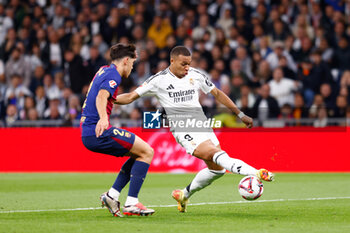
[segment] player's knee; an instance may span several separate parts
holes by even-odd
[[[150,146],[147,150],[148,157],[151,159],[153,159],[154,153],[154,149],[151,147]]]
[[[216,147],[214,145],[213,147],[207,148],[206,151],[203,151],[202,154],[201,158],[204,160],[208,161],[212,161],[213,159],[214,154],[220,151],[221,150]]]
[[[215,153],[220,151],[220,149],[214,146],[209,146],[211,147],[207,147],[203,150],[200,150],[196,151],[195,156],[206,161],[213,161],[213,157]]]
[[[149,146],[147,146],[143,151],[142,156],[144,160],[144,161],[150,164],[153,158],[154,152],[153,148]]]

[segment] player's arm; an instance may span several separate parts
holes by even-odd
[[[155,89],[155,81],[154,76],[152,76],[147,80],[140,86],[133,91],[129,93],[125,93],[117,96],[116,100],[114,103],[116,104],[123,105],[131,103],[142,96],[149,95]]]
[[[110,97],[110,93],[106,90],[105,89],[101,89],[101,91],[100,89],[96,98],[96,107],[100,118],[97,124],[95,129],[96,137],[98,137],[102,135],[104,131],[108,128],[109,124],[108,118],[107,111],[106,112],[108,99]]]
[[[125,93],[117,96],[116,101],[114,103],[116,104],[123,105],[131,103],[140,97],[138,93],[135,91],[133,91],[129,93]]]
[[[247,116],[242,112],[240,110],[236,105],[225,93],[218,89],[219,88],[214,87],[210,92],[216,99],[219,102],[224,105],[228,108],[234,113],[238,116],[239,116],[243,123],[246,124],[247,127],[250,128],[253,126],[253,121],[251,117]]]

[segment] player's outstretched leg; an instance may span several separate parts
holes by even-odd
[[[185,188],[181,190],[175,190],[172,192],[172,196],[178,203],[178,210],[181,212],[186,212],[187,210],[187,205],[189,201],[190,196],[191,196],[196,192],[206,187],[212,183],[212,182],[221,177],[225,174],[226,170],[220,167],[218,168],[223,170],[214,170],[206,168],[197,173],[197,174],[190,184]],[[218,167],[217,164],[216,167]]]
[[[133,164],[130,171],[130,181],[129,192],[123,210],[123,215],[132,215],[145,216],[153,214],[155,210],[146,208],[143,204],[139,202],[138,197],[139,192],[144,181],[149,167],[153,157],[153,149],[145,142],[137,136],[135,136],[135,141],[130,151],[133,155],[131,156],[136,160]]]
[[[274,175],[270,172],[265,169],[258,170],[251,166],[241,160],[232,158],[224,151],[214,146],[214,144],[209,141],[205,141],[198,146],[194,152],[195,156],[204,160],[205,161],[212,161],[216,164],[220,166],[233,173],[244,175],[249,175],[258,177],[261,180],[267,181],[271,181],[274,179]]]
[[[221,151],[216,152],[213,157],[213,161],[217,164],[234,173],[242,175],[250,175],[258,177],[260,180],[267,181],[273,181],[274,177],[273,173],[272,173],[265,169],[262,169],[258,170],[242,161],[238,159],[230,158],[226,152],[221,150]]]

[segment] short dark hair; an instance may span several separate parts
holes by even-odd
[[[170,53],[170,57],[178,56],[180,55],[187,56],[191,56],[191,52],[184,46],[177,46],[173,48]]]
[[[127,44],[119,43],[115,45],[113,45],[110,49],[110,56],[112,60],[118,60],[125,57],[136,58],[136,56],[135,52],[136,48],[135,45],[131,44]]]

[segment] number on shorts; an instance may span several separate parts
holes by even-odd
[[[184,137],[185,139],[189,141],[193,140],[193,138],[188,134],[187,133]]]

